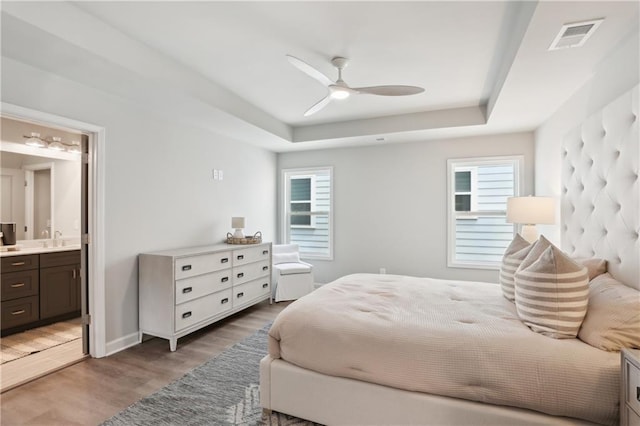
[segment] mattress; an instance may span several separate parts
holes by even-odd
[[[577,418],[603,424],[616,424],[618,420],[619,385],[619,353],[602,351],[575,339],[554,339],[533,332],[518,319],[514,305],[502,296],[499,284],[453,281],[390,275],[356,274],[341,278],[292,303],[279,314],[269,332],[269,353],[274,358],[280,358],[297,366],[331,376],[345,377],[407,390],[501,405],[520,407],[555,415]]]

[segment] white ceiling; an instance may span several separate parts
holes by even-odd
[[[543,122],[586,81],[617,45],[638,30],[638,1],[504,2],[459,1],[373,2],[142,2],[17,3],[3,2],[3,55],[51,69],[54,58],[39,61],[4,42],[7,38],[32,50],[38,47],[30,38],[55,36],[56,51],[75,57],[76,69],[54,67],[57,73],[65,73],[129,98],[150,96],[152,83],[163,85],[163,98],[174,97],[181,110],[164,106],[166,114],[184,114],[183,120],[206,125],[223,134],[280,151],[375,143],[381,137],[386,143],[485,133],[498,133],[533,130]],[[296,55],[334,80],[337,75],[329,60],[336,55],[351,59],[342,77],[352,86],[399,84],[425,86],[425,93],[404,97],[357,96],[341,102],[334,102],[315,115],[303,118],[303,112],[327,94],[320,84],[290,65],[284,54]],[[547,48],[564,23],[605,17],[598,30],[582,48],[548,52]],[[82,58],[86,67],[113,67],[111,79],[126,71],[143,77],[133,90],[124,90],[123,83],[80,75]],[[38,29],[26,35],[25,23]]]

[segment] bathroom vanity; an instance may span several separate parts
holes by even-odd
[[[0,252],[1,266],[1,332],[3,336],[48,324],[80,316],[81,310],[80,296],[81,292],[80,270],[81,260],[79,246],[69,246],[50,248],[28,248],[16,251]]]

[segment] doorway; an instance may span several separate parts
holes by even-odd
[[[55,370],[89,356],[100,357],[105,355],[104,326],[104,294],[102,244],[95,243],[101,235],[101,227],[99,209],[103,197],[100,185],[102,174],[98,172],[98,155],[101,150],[97,146],[100,140],[104,140],[104,129],[64,118],[3,103],[2,105],[3,117],[24,121],[32,125],[45,126],[64,131],[78,132],[82,150],[77,172],[82,182],[81,204],[77,219],[72,219],[72,224],[78,231],[79,256],[77,266],[67,267],[66,271],[56,271],[59,278],[66,275],[80,282],[80,290],[75,296],[80,316],[73,320],[82,332],[83,337],[74,349],[66,348],[68,353],[75,352],[75,359],[61,362],[62,358],[58,358]],[[49,204],[48,210],[55,211],[54,178],[54,166],[50,169],[45,168],[29,171],[33,176],[34,203]],[[57,237],[55,244],[66,244],[68,239],[56,224],[55,213],[38,215],[34,208],[33,225],[25,228],[31,231],[31,238],[35,240],[45,231],[49,233],[49,244]],[[25,370],[31,370],[35,378],[48,373],[52,370],[38,371],[31,365]],[[48,200],[46,194],[47,182],[52,191]],[[41,351],[32,356],[43,356],[48,351]],[[94,238],[93,244],[89,244],[90,236]],[[2,379],[8,378],[3,370]],[[58,345],[57,349],[63,349],[65,345]],[[46,195],[38,198],[40,192]],[[2,383],[2,392],[6,388]],[[6,145],[3,137],[2,146]]]

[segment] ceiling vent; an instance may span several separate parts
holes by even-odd
[[[592,35],[602,22],[604,18],[563,25],[555,38],[551,44],[548,50],[556,50],[568,48],[579,47],[583,45],[587,40]]]

